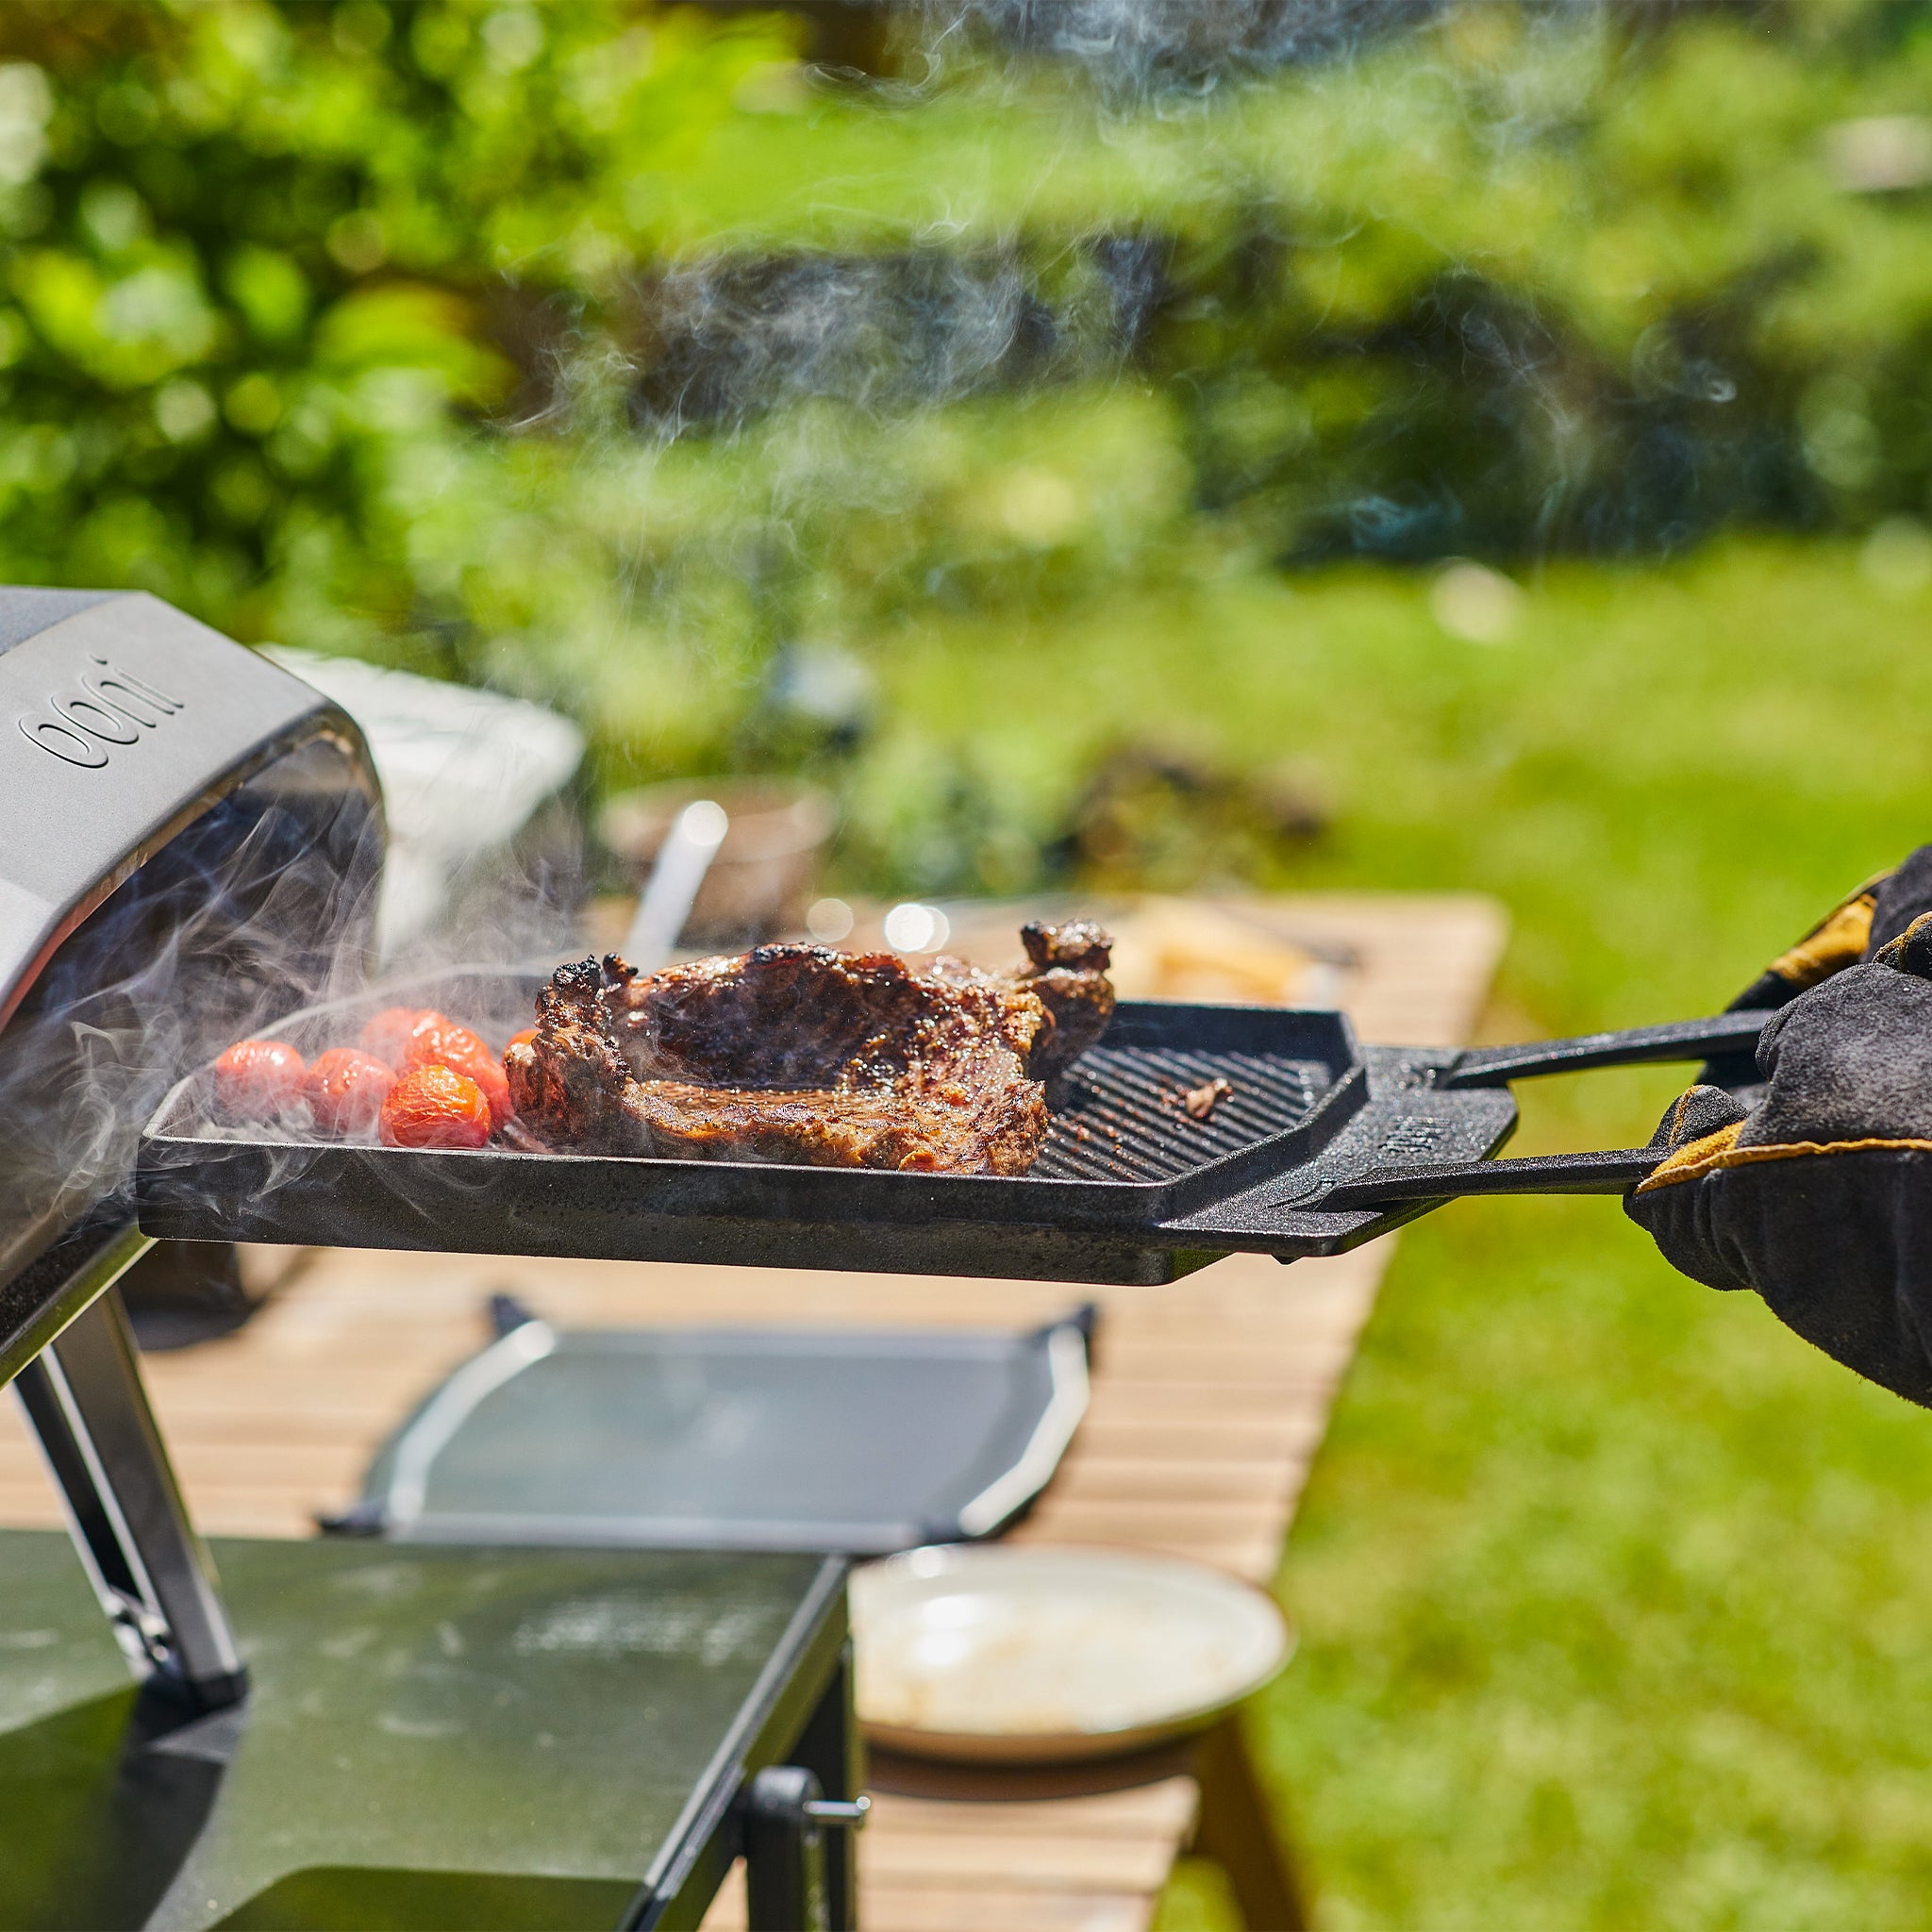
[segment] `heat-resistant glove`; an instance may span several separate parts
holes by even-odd
[[[1626,1208],[1678,1270],[1716,1289],[1755,1289],[1786,1324],[1850,1368],[1909,1399],[1932,1407],[1932,846],[1846,902],[1734,1004],[1778,1007],[1759,1041],[1755,1074],[1765,1084],[1754,1106],[1724,1085],[1699,1084],[1674,1102],[1652,1141],[1661,1163],[1626,1199]],[[1863,944],[1849,944],[1862,924]]]

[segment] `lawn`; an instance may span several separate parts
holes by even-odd
[[[1278,1586],[1303,1634],[1298,1658],[1254,1713],[1327,1927],[1905,1926],[1932,1920],[1932,1419],[1856,1380],[1779,1327],[1755,1298],[1714,1294],[1673,1275],[1612,1201],[1462,1204],[1407,1232],[1303,1508]],[[1288,759],[1332,810],[1332,832],[1278,883],[1492,891],[1516,924],[1486,1030],[1494,1038],[1693,1014],[1723,1001],[1843,889],[1931,835],[1932,591],[1882,593],[1852,547],[1737,541],[1664,567],[1555,565],[1532,583],[1515,633],[1490,646],[1451,638],[1431,619],[1426,577],[1357,572],[1287,580],[1240,575],[987,640],[936,627],[905,636],[889,660],[889,719],[912,721],[887,758],[964,757],[1021,795],[1043,797],[1095,746],[1162,719],[1163,730],[1256,766]],[[1522,1152],[1645,1136],[1679,1077],[1664,1069],[1527,1088]],[[1164,1908],[1163,1932],[1229,1923],[1209,1881],[1185,1870]]]

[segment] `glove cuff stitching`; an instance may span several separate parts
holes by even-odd
[[[1738,1147],[1733,1144],[1738,1128],[1733,1127],[1690,1144],[1663,1163],[1634,1190],[1639,1193],[1693,1179],[1724,1169],[1774,1160],[1878,1151],[1913,1151],[1932,1153],[1932,1140],[1871,1138],[1833,1143],[1799,1142]]]

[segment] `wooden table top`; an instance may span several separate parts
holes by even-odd
[[[1024,1327],[1090,1299],[1100,1302],[1091,1407],[1058,1474],[1015,1539],[1124,1545],[1189,1556],[1267,1584],[1391,1248],[1387,1240],[1344,1257],[1283,1268],[1265,1257],[1234,1256],[1168,1287],[1088,1288],[1051,1283],[374,1252],[256,1250],[243,1257],[251,1286],[278,1283],[267,1307],[234,1336],[144,1359],[151,1391],[198,1525],[208,1534],[309,1535],[314,1512],[346,1506],[375,1446],[416,1398],[489,1339],[485,1298],[513,1292],[544,1318],[566,1326],[757,1324]],[[943,1773],[921,1784],[938,1795],[884,1794],[861,1840],[865,1923],[876,1932],[978,1932],[985,1926],[1119,1932],[1144,1927],[1194,1815],[1193,1780],[1179,1773],[1131,1790],[1077,1796],[988,1798],[983,1776],[948,1795]],[[1224,915],[1307,947],[1324,996],[1347,1007],[1365,1039],[1443,1045],[1467,1037],[1506,938],[1495,905],[1468,895],[1306,895],[1223,904]],[[10,1404],[0,1408],[0,1524],[45,1525],[62,1521],[37,1451]],[[742,1923],[737,1889],[721,1898],[707,1924]]]

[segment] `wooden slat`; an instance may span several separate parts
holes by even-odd
[[[1001,1801],[968,1804],[888,1791],[875,1795],[873,1824],[891,1831],[976,1833],[991,1826],[1001,1836],[1032,1833],[1104,1838],[1134,1836],[1152,1830],[1185,1830],[1191,1822],[1196,1796],[1191,1779],[1174,1776],[1117,1791],[1028,1801]]]
[[[988,1926],[1012,1928],[1012,1932],[1141,1932],[1152,1911],[1147,1894],[1138,1891],[1094,1890],[1044,1892],[971,1883],[955,1890],[922,1880],[908,1885],[876,1885],[865,1894],[864,1923],[868,1932],[987,1932]]]
[[[1268,1460],[1221,1461],[1098,1457],[1088,1453],[1074,1458],[1057,1475],[1054,1487],[1057,1500],[1083,1502],[1227,1503],[1242,1506],[1276,1500],[1285,1493],[1293,1472]]]
[[[1280,1413],[1287,1403],[1327,1404],[1339,1378],[1332,1376],[1284,1374],[1271,1384],[1224,1387],[1211,1382],[1169,1382],[1114,1383],[1102,1376],[1095,1381],[1091,1410],[1109,1420],[1160,1418],[1188,1421],[1218,1419],[1263,1420]]]
[[[1129,1837],[1089,1837],[1073,1832],[1008,1834],[991,1830],[924,1833],[904,1829],[863,1832],[860,1840],[861,1882],[923,1882],[1072,1890],[1116,1890],[1151,1893],[1164,1883],[1174,1853],[1164,1833],[1143,1833]]]
[[[1098,1417],[1090,1414],[1075,1440],[1086,1454],[1142,1457],[1152,1460],[1274,1457],[1311,1454],[1321,1437],[1320,1419],[1304,1414],[1232,1422],[1196,1418]]]
[[[863,1898],[864,1932],[986,1932],[996,1926],[1006,1932],[1141,1932],[1150,1912],[1146,1894],[1138,1891],[1032,1890],[975,1883],[962,1887],[941,1887],[919,1881],[866,1881]],[[741,1881],[735,1873],[704,1922],[705,1932],[741,1932],[746,1924]]]

